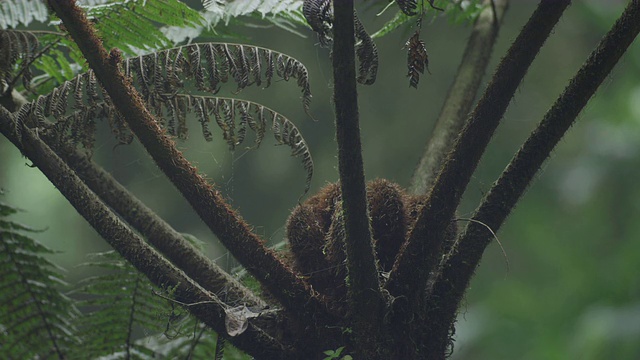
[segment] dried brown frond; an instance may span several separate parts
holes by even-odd
[[[25,88],[30,89],[29,85],[32,76],[29,65],[37,55],[36,51],[39,46],[39,42],[36,36],[30,32],[26,31],[8,30],[0,30],[0,94],[9,89],[6,88],[14,82],[14,77],[18,74],[22,74],[22,78]],[[13,67],[17,64],[17,69]]]
[[[408,50],[407,64],[408,72],[407,76],[409,77],[411,87],[417,88],[420,78],[420,74],[424,74],[425,68],[430,73],[428,69],[428,55],[425,44],[420,38],[419,28],[406,43],[405,46]]]

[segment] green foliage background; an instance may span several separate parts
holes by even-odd
[[[640,262],[640,209],[638,205],[640,170],[640,45],[636,42],[577,122],[498,235],[508,255],[508,263],[497,246],[490,247],[471,287],[458,325],[454,359],[606,359],[640,359],[640,281],[637,276]],[[451,25],[447,18],[437,18],[423,25],[432,74],[423,78],[417,91],[409,88],[405,73],[405,52],[401,49],[410,32],[401,30],[376,40],[381,55],[377,84],[359,89],[365,167],[367,178],[383,177],[407,185],[460,60],[470,28]],[[620,12],[625,2],[575,1],[537,58],[511,106],[465,196],[461,217],[470,212]],[[257,151],[229,153],[223,140],[206,143],[195,127],[189,140],[180,144],[189,159],[218,184],[257,232],[277,244],[283,237],[282,226],[303,190],[305,173],[286,148],[266,146]],[[327,50],[319,48],[311,31],[297,29],[308,37],[304,39],[275,25],[264,30],[265,22],[255,18],[242,18],[223,32],[239,34],[246,42],[285,52],[301,60],[309,70],[313,94],[312,111],[317,123],[307,118],[299,101],[299,91],[293,84],[275,83],[269,90],[245,89],[239,96],[262,103],[283,113],[298,125],[311,149],[316,167],[311,193],[337,178],[331,99],[331,74]],[[37,170],[24,166],[25,160],[4,138],[0,142],[0,187],[6,190],[6,201],[29,211],[15,216],[36,228],[49,228],[45,234],[31,234],[50,248],[64,253],[48,256],[51,261],[70,270],[67,280],[73,282],[88,275],[74,266],[86,261],[86,253],[108,250],[106,246]],[[207,252],[230,270],[235,264],[137,144],[117,147],[105,124],[101,124],[94,159],[180,231],[190,233],[207,243]],[[493,61],[497,62],[533,10],[535,2],[513,1],[501,30]],[[379,8],[362,3],[359,13],[370,33],[394,15],[392,10],[376,18]]]

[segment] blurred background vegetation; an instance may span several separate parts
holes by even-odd
[[[499,233],[508,259],[494,243],[488,250],[469,291],[457,327],[454,359],[640,359],[640,187],[636,185],[640,176],[640,45],[637,40],[582,114]],[[383,177],[407,186],[460,61],[471,26],[454,24],[440,16],[424,24],[423,35],[430,57],[430,74],[422,77],[418,90],[409,88],[406,76],[406,53],[402,48],[411,31],[397,31],[376,41],[381,59],[378,80],[373,86],[358,88],[366,175],[368,179]],[[567,11],[525,78],[466,192],[459,213],[462,218],[469,214],[624,7],[625,1],[577,1]],[[267,142],[258,150],[229,152],[223,141],[204,142],[197,123],[191,122],[190,139],[178,144],[183,151],[225,194],[258,233],[275,245],[283,239],[283,223],[303,192],[305,172],[297,159],[289,157],[290,149]],[[309,69],[313,95],[312,111],[317,123],[304,114],[296,85],[280,81],[267,90],[246,89],[236,97],[257,101],[280,112],[296,123],[308,142],[316,164],[311,193],[338,178],[331,98],[331,72],[327,49],[321,49],[311,31],[298,29],[305,38],[249,17],[220,29],[220,34],[235,34],[235,41],[269,47],[300,59]],[[33,168],[4,137],[0,141],[0,187],[6,192],[2,200],[26,210],[20,220],[47,231],[37,235],[40,241],[61,253],[51,259],[68,270],[68,280],[72,283],[88,275],[74,266],[85,261],[88,253],[106,250],[107,246],[37,169]],[[208,254],[227,270],[237,265],[160,172],[137,142],[118,148],[105,123],[101,125],[94,160],[111,172],[116,178],[179,231],[189,233],[206,242]],[[536,6],[536,1],[512,1],[495,48],[490,72]],[[381,7],[360,2],[360,16],[370,33],[379,28],[391,15],[375,16]]]

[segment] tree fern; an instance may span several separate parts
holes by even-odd
[[[49,16],[47,7],[43,1],[39,0],[5,0],[0,3],[0,29],[4,29],[15,28],[19,25],[28,25],[33,21],[46,22]]]
[[[81,265],[99,267],[108,273],[83,279],[71,294],[80,300],[75,301],[59,292],[60,284],[67,286],[61,279],[58,268],[42,256],[53,252],[25,234],[35,230],[7,219],[19,210],[0,202],[0,354],[2,359],[31,359],[35,358],[84,359],[106,357],[112,359],[149,359],[158,357],[200,359],[222,358],[222,354],[227,354],[227,358],[246,358],[242,353],[227,344],[212,331],[204,327],[178,305],[170,303],[152,292],[153,287],[146,278],[113,251],[93,255],[94,261]],[[84,311],[78,311],[76,304]],[[151,334],[145,337],[140,334]]]
[[[264,19],[277,18],[281,18],[289,20],[299,25],[307,25],[302,12],[303,1],[299,0],[234,0],[230,1],[210,0],[203,0],[203,4],[207,11],[222,14],[220,20],[227,22],[234,17],[258,15]]]
[[[306,142],[299,130],[291,121],[277,112],[262,105],[253,102],[235,99],[215,97],[195,96],[183,96],[177,95],[177,103],[182,105],[185,101],[187,106],[177,106],[176,109],[178,121],[185,118],[185,113],[179,113],[185,109],[194,109],[202,128],[203,135],[207,141],[212,141],[212,135],[208,125],[211,121],[209,117],[212,113],[218,126],[223,132],[223,137],[231,150],[243,143],[248,128],[255,132],[254,146],[246,149],[259,148],[267,129],[271,129],[277,145],[288,145],[292,151],[292,156],[300,157],[307,175],[305,189],[305,194],[309,189],[313,173],[313,161]]]
[[[176,0],[160,0],[149,2],[145,0],[112,1],[106,0],[86,0],[80,2],[100,34],[107,48],[119,48],[127,55],[139,55],[170,47],[209,31],[216,33],[216,27],[233,21],[237,18],[249,16],[267,21],[293,32],[297,32],[295,27],[307,24],[301,10],[302,1],[296,0],[275,1],[271,0],[222,2],[216,1],[204,1],[208,11],[199,12]],[[53,77],[58,84],[75,76],[82,69],[86,70],[84,60],[74,43],[61,33],[49,32],[32,32],[42,38],[41,42],[48,47],[34,61],[35,67],[45,73],[38,79],[38,94],[46,94],[55,84],[41,86],[47,78]],[[57,20],[51,21],[46,8],[41,0],[21,1],[10,0],[0,3],[0,29],[10,28],[33,21],[56,24]]]
[[[202,0],[205,10],[200,13],[204,24],[188,28],[176,26],[163,26],[160,30],[168,38],[176,44],[191,40],[197,37],[210,37],[219,38],[220,36],[237,37],[236,33],[225,28],[233,24],[246,25],[245,21],[249,18],[267,22],[291,32],[304,37],[297,28],[301,26],[308,26],[302,14],[302,1],[298,0],[241,0],[233,1],[211,0]]]
[[[61,279],[59,268],[46,259],[44,255],[56,253],[27,236],[35,230],[8,219],[9,216],[16,213],[16,209],[8,205],[0,203],[0,353],[3,359],[66,358],[79,340],[74,336],[75,330],[72,324],[78,313],[71,300],[59,291],[60,284],[66,285]]]
[[[177,0],[156,0],[152,1],[140,0],[130,0],[101,5],[85,7],[89,19],[96,19],[95,27],[102,36],[105,47],[109,49],[115,47],[130,55],[173,46],[172,42],[158,29],[157,24],[184,27],[191,27],[203,24],[200,14],[196,11]]]
[[[89,310],[79,320],[82,343],[71,357],[79,359],[106,357],[110,359],[148,359],[155,358],[178,359],[222,359],[222,354],[228,359],[243,359],[247,357],[227,343],[213,331],[207,328],[177,304],[166,301],[145,277],[113,251],[91,255],[96,260],[82,265],[105,269],[107,274],[84,279],[73,293],[77,297],[86,298],[78,302],[81,309]],[[172,289],[165,289],[169,296]],[[150,334],[145,337],[140,334]]]
[[[155,350],[143,343],[136,341],[141,331],[157,334],[163,331],[169,318],[170,310],[165,300],[153,294],[151,285],[147,279],[113,251],[91,255],[96,260],[82,265],[102,268],[109,273],[84,279],[73,293],[77,297],[81,296],[86,299],[78,302],[81,309],[89,310],[87,314],[80,319],[79,326],[82,336],[82,345],[78,350],[78,359],[87,359],[108,356],[112,359],[149,359],[155,355]]]
[[[417,88],[421,74],[423,74],[425,69],[428,71],[428,55],[426,46],[420,37],[423,21],[428,15],[435,16],[439,13],[444,13],[455,22],[470,21],[480,14],[483,8],[478,2],[478,0],[454,1],[444,0],[396,0],[395,2],[400,9],[393,18],[383,25],[381,29],[375,33],[370,37],[375,38],[383,36],[402,26],[409,24],[416,28],[412,36],[406,41],[405,46],[407,49],[407,75],[409,78],[409,86]],[[389,9],[388,5],[383,11]],[[307,0],[310,1],[320,1],[318,0]]]

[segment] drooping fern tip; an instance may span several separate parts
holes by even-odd
[[[420,75],[424,74],[425,68],[430,74],[428,67],[429,60],[428,59],[428,55],[425,44],[420,38],[420,30],[418,29],[408,40],[405,45],[407,49],[407,65],[409,81],[411,87],[417,88],[420,79]]]

